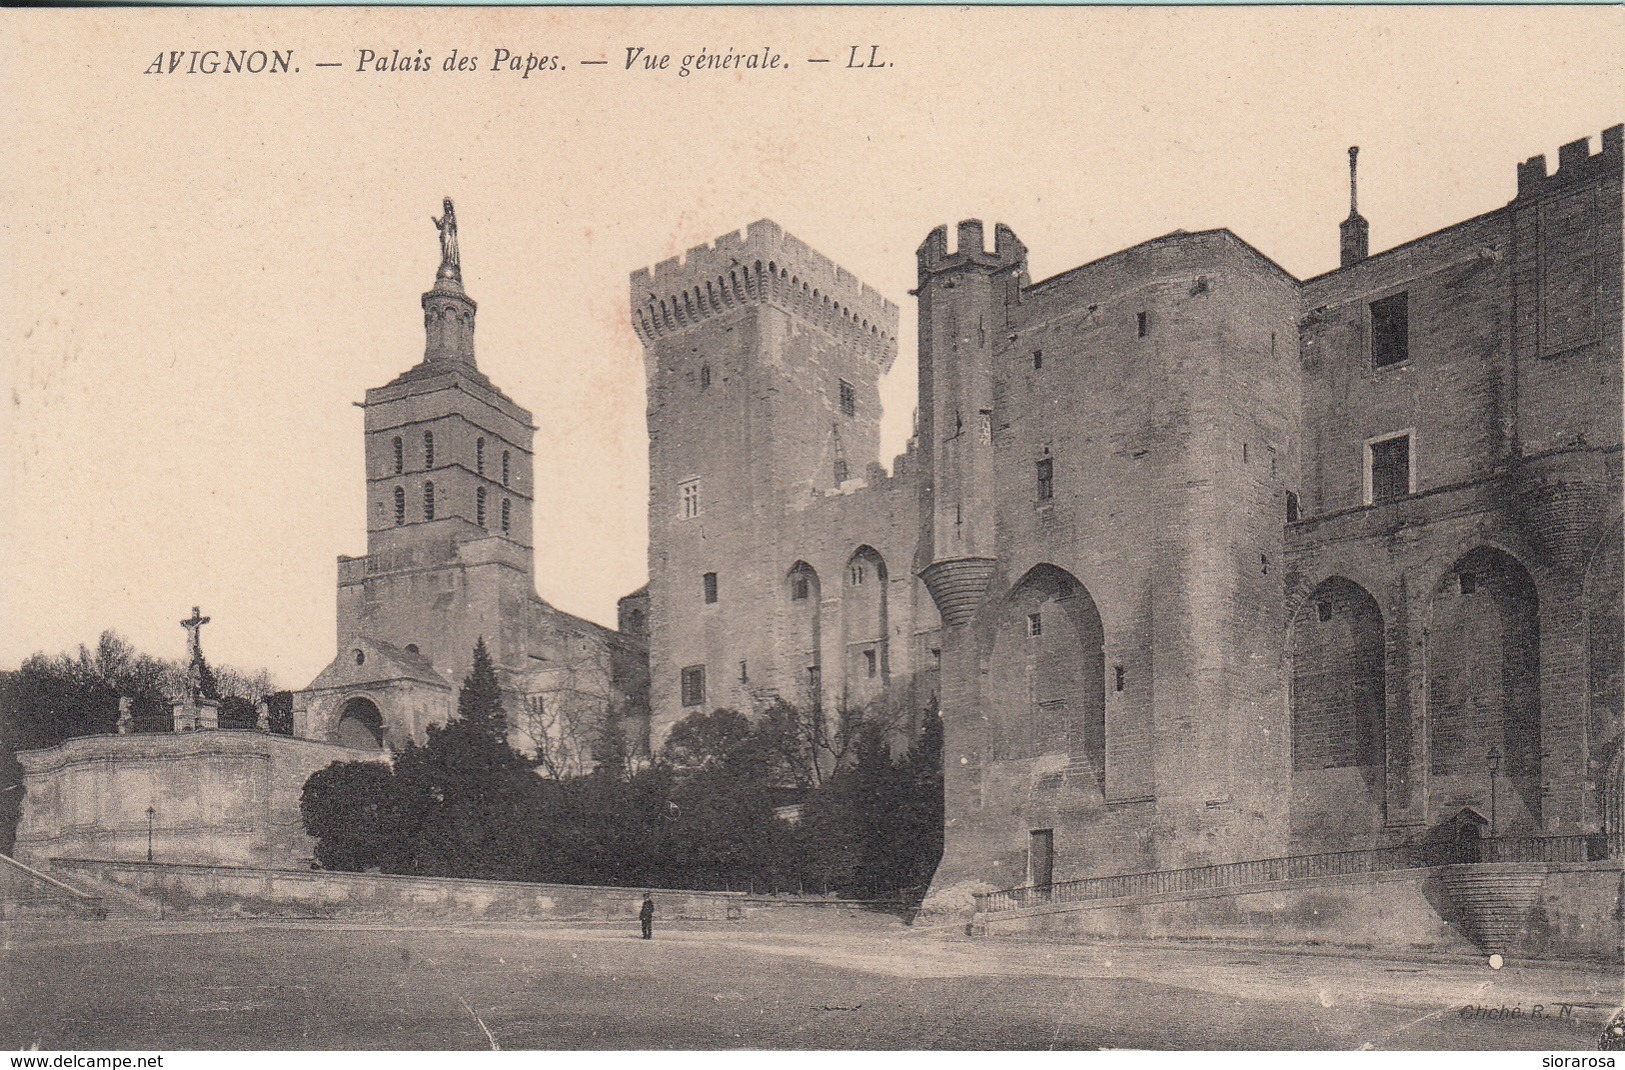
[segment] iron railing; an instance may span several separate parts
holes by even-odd
[[[1024,886],[976,895],[976,910],[983,914],[1044,905],[1157,894],[1197,892],[1316,877],[1343,876],[1400,869],[1480,862],[1580,862],[1625,857],[1625,836],[1610,834],[1519,838],[1487,838],[1475,843],[1442,845],[1422,843],[1375,849],[1272,858],[1196,867],[1078,879],[1041,886]]]

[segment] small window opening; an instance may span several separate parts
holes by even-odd
[[[1476,592],[1477,588],[1476,574],[1464,572],[1458,575],[1460,593],[1464,595],[1470,595]]]
[[[703,364],[700,369],[699,379],[701,391],[709,388],[711,384],[711,370],[709,364]]]
[[[1370,444],[1370,504],[1381,504],[1400,500],[1408,496],[1411,489],[1411,470],[1410,437],[1406,434]]]
[[[1053,496],[1053,459],[1047,457],[1038,460],[1035,465],[1036,470],[1037,496],[1038,500],[1043,501],[1051,500]]]
[[[1114,666],[1114,690],[1120,693],[1125,690],[1126,676],[1125,667],[1119,664]]]
[[[1032,353],[1032,366],[1034,370],[1042,370],[1044,357],[1042,349],[1035,349]]]
[[[425,467],[432,469],[435,465],[435,446],[433,432],[427,430],[424,434],[424,445]]]
[[[792,600],[806,600],[809,596],[809,582],[806,576],[802,575],[797,575],[792,578]]]
[[[1136,320],[1137,324],[1137,333],[1138,337],[1143,338],[1148,336],[1149,326],[1149,321],[1148,312],[1144,311],[1137,312]]]
[[[510,485],[510,451],[504,450],[502,454],[501,463],[501,472],[502,482],[504,486]]]
[[[855,388],[852,383],[842,379],[839,383],[839,397],[841,410],[845,416],[855,416],[856,404]]]
[[[681,669],[681,702],[684,707],[702,706],[705,701],[705,671],[703,666],[691,666]]]
[[[393,439],[393,449],[394,471],[397,474],[401,474],[404,469],[404,450],[402,438],[398,436]]]
[[[1286,517],[1288,522],[1298,522],[1301,518],[1301,507],[1299,497],[1296,492],[1288,491],[1286,495]]]
[[[680,514],[685,519],[698,517],[701,512],[700,481],[696,479],[683,482],[679,486]]]
[[[1268,576],[1270,569],[1270,563],[1268,555],[1260,553],[1260,558],[1261,573]]]
[[[511,529],[511,500],[506,498],[502,500],[501,509],[501,530],[508,533]]]
[[[1037,637],[1042,635],[1042,618],[1041,613],[1036,612],[1027,615],[1027,637]]]
[[[483,437],[479,437],[476,443],[476,466],[477,474],[483,475],[485,467],[485,455],[486,441]]]
[[[711,604],[718,602],[718,595],[717,572],[705,572],[702,577],[703,598],[705,603]]]
[[[435,519],[435,493],[434,482],[425,482],[423,489],[423,509],[425,520],[431,521]]]
[[[748,683],[749,681],[747,661],[741,660],[739,663],[739,679],[741,683]]]
[[[400,526],[406,524],[406,493],[403,487],[397,486],[394,490],[394,512],[396,525]]]
[[[1333,617],[1333,606],[1330,600],[1321,600],[1316,602],[1316,608],[1317,620],[1322,623],[1330,622]]]
[[[849,570],[849,582],[851,586],[863,586],[866,580],[866,571],[865,566],[861,563],[856,563],[851,566]]]
[[[476,523],[482,528],[486,527],[487,519],[487,490],[483,486],[476,489]]]
[[[863,651],[866,674],[869,678],[874,678],[877,674],[878,659],[876,650],[867,649]]]
[[[1371,352],[1373,365],[1379,368],[1403,362],[1409,358],[1408,343],[1408,295],[1402,292],[1372,303],[1370,307],[1371,327]]]

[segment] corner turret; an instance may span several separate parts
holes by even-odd
[[[993,411],[992,362],[1000,336],[1008,331],[1028,280],[1026,249],[1009,227],[996,225],[993,251],[987,251],[982,221],[969,220],[958,223],[955,250],[947,250],[947,227],[935,228],[918,249],[919,289],[919,433],[923,499],[917,568],[950,628],[970,620],[992,574],[995,552],[992,437]]]

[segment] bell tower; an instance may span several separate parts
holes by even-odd
[[[422,360],[384,386],[366,391],[364,409],[368,544],[366,558],[341,558],[338,609],[339,635],[364,634],[401,647],[414,646],[440,669],[460,678],[476,638],[484,636],[500,664],[506,664],[498,638],[510,631],[488,613],[501,599],[476,597],[475,587],[502,588],[508,601],[519,604],[534,594],[532,515],[533,488],[532,417],[477,368],[474,349],[476,302],[464,291],[455,207],[448,197],[435,224],[439,232],[440,260],[431,289],[421,296],[426,340]]]

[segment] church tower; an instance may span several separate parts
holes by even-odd
[[[449,197],[439,220],[441,256],[431,289],[422,295],[426,347],[421,361],[385,385],[366,392],[364,404],[367,555],[339,558],[337,617],[340,657],[307,691],[304,735],[330,738],[349,703],[365,698],[374,736],[395,743],[422,738],[427,727],[448,718],[476,642],[483,637],[498,667],[524,667],[529,647],[526,620],[534,595],[532,415],[495,386],[477,367],[474,348],[476,305],[463,286],[454,207]],[[334,701],[318,702],[317,692],[333,687]]]

